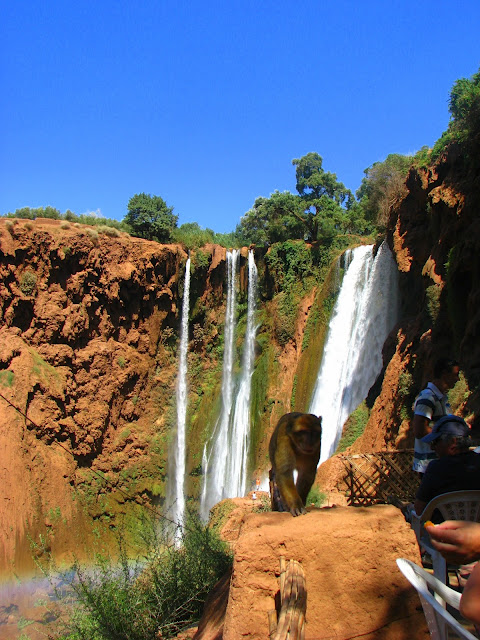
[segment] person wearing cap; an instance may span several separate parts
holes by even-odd
[[[480,490],[480,455],[470,450],[471,443],[469,426],[462,417],[452,415],[448,415],[441,418],[435,423],[431,432],[422,438],[422,442],[430,446],[438,458],[430,462],[419,486],[414,503],[415,513],[421,514],[428,502],[438,495],[449,492],[463,490]]]
[[[433,381],[429,382],[426,388],[421,391],[415,400],[412,426],[415,438],[414,451],[413,470],[421,474],[425,473],[427,467],[430,461],[437,456],[427,443],[422,442],[422,438],[430,433],[433,425],[440,418],[451,413],[450,407],[446,393],[459,380],[459,367],[457,361],[447,358],[440,358],[435,362]]]

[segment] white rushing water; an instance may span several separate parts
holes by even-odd
[[[239,254],[238,250],[227,251],[227,295],[224,334],[224,349],[222,379],[222,405],[221,412],[213,433],[213,445],[207,454],[208,441],[203,451],[202,465],[204,480],[201,497],[200,512],[203,519],[207,521],[210,508],[224,497],[223,493],[227,464],[229,437],[229,427],[233,404],[234,378],[233,374],[234,360],[234,341],[236,322],[236,302]]]
[[[232,497],[243,496],[246,491],[247,462],[250,428],[250,408],[251,382],[253,371],[255,348],[255,340],[257,327],[255,321],[257,280],[258,272],[255,264],[253,251],[250,249],[248,256],[248,293],[247,322],[242,361],[242,372],[230,427],[230,442],[228,452],[224,491],[226,497]]]
[[[232,327],[235,315],[235,282],[229,275],[229,285],[227,293],[227,317],[225,329],[226,334],[222,388],[222,412],[213,434],[213,444],[208,455],[206,446],[203,456],[204,483],[201,501],[201,516],[206,521],[210,508],[220,500],[229,497],[243,496],[246,492],[248,452],[249,448],[251,393],[251,383],[254,366],[255,342],[257,327],[255,321],[257,284],[258,274],[252,249],[248,255],[248,289],[247,322],[243,348],[240,378],[236,394],[233,373],[233,353],[234,331]],[[232,262],[236,265],[239,258],[232,256]],[[231,312],[231,322],[228,316]]]
[[[172,520],[177,524],[176,537],[177,541],[181,533],[179,527],[183,526],[185,515],[185,493],[186,441],[187,382],[187,359],[189,324],[190,272],[190,258],[188,258],[185,269],[184,294],[183,293],[181,324],[179,356],[179,364],[176,395],[177,413],[177,428],[174,446],[174,459],[175,463],[174,476],[174,490],[169,514]]]
[[[345,274],[330,322],[322,360],[309,411],[322,417],[322,438],[320,463],[333,455],[342,433],[343,426],[348,417],[366,397],[382,368],[382,348],[385,340],[398,318],[398,270],[387,244],[383,242],[374,260],[372,246],[361,246],[352,250],[350,255],[345,255]]]

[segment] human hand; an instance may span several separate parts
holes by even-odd
[[[442,554],[447,561],[456,564],[466,564],[474,561],[480,559],[480,523],[465,521],[454,521],[450,520],[434,526],[430,526],[425,529],[430,536],[433,547]]]

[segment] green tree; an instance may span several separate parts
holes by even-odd
[[[168,207],[165,201],[159,196],[154,196],[143,193],[134,195],[129,201],[128,206],[128,212],[123,221],[128,225],[133,235],[150,240],[155,240],[162,243],[169,242],[171,239],[173,230],[177,227],[178,216],[173,214],[173,207]]]
[[[353,194],[342,183],[337,180],[336,174],[323,170],[323,158],[316,152],[310,152],[301,158],[292,160],[292,164],[296,167],[296,187],[303,204],[303,212],[301,218],[306,228],[306,237],[310,240],[330,241],[334,234],[347,231],[350,226],[350,218],[344,214],[352,205],[354,201]]]
[[[316,152],[310,152],[301,158],[292,160],[292,164],[296,167],[296,187],[298,192],[306,201],[310,200],[314,201],[320,199],[324,194],[340,204],[352,197],[351,193],[342,183],[338,182],[336,174],[323,170],[323,158]]]
[[[466,166],[474,170],[479,168],[480,164],[479,158],[480,144],[480,70],[470,78],[461,78],[455,82],[450,93],[449,106],[451,117],[448,128],[436,142],[432,151],[431,158],[434,162],[452,142],[460,145],[462,152],[460,156]]]
[[[465,139],[469,136],[473,135],[478,142],[480,131],[480,70],[469,79],[463,78],[456,81],[453,87],[450,95],[449,108],[453,120],[451,126],[452,129],[457,132],[459,139]]]
[[[299,197],[287,191],[283,192],[275,191],[269,198],[261,197],[256,199],[253,208],[244,215],[237,227],[235,233],[241,242],[245,244],[253,243],[259,245],[266,245],[291,239],[303,239],[305,235],[305,227],[302,217],[302,203]]]
[[[366,221],[372,222],[382,229],[386,227],[390,210],[394,206],[404,197],[407,192],[405,182],[408,172],[414,161],[414,157],[397,154],[391,154],[382,162],[376,162],[364,171],[365,175],[356,194],[360,202],[361,210]]]
[[[214,241],[215,233],[210,228],[203,229],[195,222],[190,223],[185,223],[173,231],[173,239],[175,242],[182,243],[188,248],[197,248]]]

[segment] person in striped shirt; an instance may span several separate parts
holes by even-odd
[[[419,473],[423,476],[430,461],[436,457],[429,444],[420,440],[430,433],[436,421],[443,416],[452,413],[448,402],[447,391],[453,387],[459,378],[459,367],[457,361],[447,358],[440,358],[434,365],[434,376],[432,381],[427,384],[426,388],[421,391],[415,400],[412,426],[415,438],[414,451],[413,470]]]

